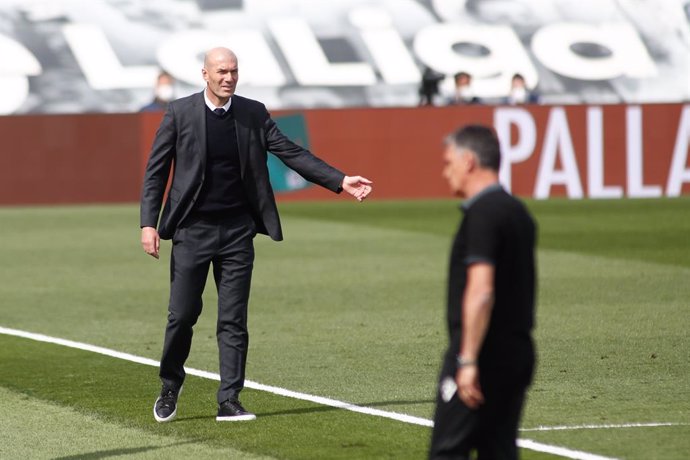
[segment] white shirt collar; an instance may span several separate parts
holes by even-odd
[[[216,107],[210,100],[207,95],[207,89],[209,88],[205,88],[203,92],[205,103],[208,108],[212,111],[216,109],[217,108],[222,108],[227,112],[230,108],[232,101],[232,97],[230,98],[229,99],[227,103],[221,107]]]

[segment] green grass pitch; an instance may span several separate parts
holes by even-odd
[[[690,202],[689,198],[650,200],[528,202],[539,224],[538,369],[523,418],[521,438],[613,458],[681,460],[690,455]],[[436,376],[446,338],[444,330],[445,275],[450,239],[461,217],[454,200],[368,202],[361,204],[344,200],[330,203],[281,203],[286,240],[277,244],[262,236],[256,238],[257,255],[250,308],[250,349],[247,378],[261,383],[425,418],[432,416]],[[65,347],[0,334],[0,458],[137,458],[424,459],[431,429],[247,389],[242,401],[260,417],[254,423],[218,424],[214,420],[216,382],[189,376],[174,424],[156,424],[150,411],[159,387],[155,368]],[[160,262],[145,255],[139,246],[138,209],[133,205],[0,208],[0,326],[84,342],[158,360],[166,315],[169,242],[164,242]],[[209,278],[203,313],[197,325],[188,366],[217,373],[215,292]],[[523,460],[562,458],[525,449]],[[532,432],[537,427],[575,426],[601,427]],[[618,427],[637,423],[667,423],[656,427]]]

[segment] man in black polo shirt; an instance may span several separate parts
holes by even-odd
[[[462,128],[449,137],[444,157],[445,163],[443,173],[453,193],[465,200],[462,206],[464,216],[452,247],[448,285],[448,312],[449,346],[442,365],[430,452],[430,459],[469,459],[471,451],[476,450],[480,459],[518,459],[516,442],[518,425],[526,391],[532,377],[535,358],[531,332],[534,320],[535,282],[535,223],[523,204],[504,190],[499,183],[500,147],[494,131],[487,127],[470,125]]]

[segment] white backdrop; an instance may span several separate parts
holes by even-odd
[[[452,93],[452,74],[462,70],[473,74],[475,92],[487,103],[499,102],[507,92],[511,75],[519,71],[540,94],[542,102],[557,104],[580,103],[597,104],[689,101],[690,97],[690,0],[86,0],[0,0],[0,114],[99,112],[134,112],[152,98],[152,87],[161,68],[176,77],[176,96],[183,96],[203,88],[200,70],[203,51],[214,46],[233,47],[240,59],[240,94],[261,99],[272,109],[293,108],[367,106],[412,106],[418,104],[421,73],[427,66],[447,76],[436,103],[441,104]]]

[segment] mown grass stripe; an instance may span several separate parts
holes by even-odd
[[[290,398],[304,400],[315,403],[359,413],[392,419],[406,423],[432,427],[433,421],[403,414],[364,407],[341,401],[307,394],[245,380],[245,387]],[[93,345],[10,328],[0,327],[0,334],[24,338],[36,341],[55,344],[112,357],[140,364],[158,367],[160,363],[154,360]],[[616,460],[611,458],[536,442],[528,439],[517,439],[519,447],[539,452],[548,453],[576,460]],[[191,375],[216,381],[220,380],[219,374],[191,368],[185,368],[186,372]]]
[[[155,460],[163,458],[202,458],[206,460],[224,459],[263,460],[275,460],[275,457],[257,455],[228,446],[222,446],[205,443],[188,437],[176,437],[138,428],[106,419],[99,414],[89,413],[77,409],[70,405],[59,404],[53,401],[29,396],[19,391],[0,386],[0,399],[2,410],[0,421],[0,432],[4,435],[0,444],[0,456],[3,460],[18,459],[45,460],[91,460],[111,458],[125,458],[141,460]]]
[[[428,447],[429,429],[384,418],[374,417],[249,389],[243,392],[243,402],[257,413],[258,419],[253,423],[233,424],[217,423],[215,419],[217,382],[209,379],[188,375],[176,423],[157,424],[151,415],[151,407],[160,387],[156,382],[157,368],[60,345],[0,334],[0,386],[30,398],[68,408],[101,421],[169,437],[170,442],[185,441],[221,449],[227,447],[237,450],[241,454],[222,457],[198,455],[189,458],[243,458],[268,457],[289,460],[321,460],[325,458],[336,460],[367,459],[418,459],[424,457]],[[44,429],[59,435],[62,431],[66,437],[79,435],[72,426],[51,420]],[[30,444],[22,450],[5,451],[9,448],[0,442],[0,458],[25,458],[24,452],[33,452]],[[75,455],[86,451],[66,445],[50,457],[29,456],[36,459]],[[524,451],[530,460],[546,460],[546,455]],[[183,458],[184,449],[174,450],[170,457]],[[23,420],[21,412],[12,415]],[[23,434],[12,433],[20,439]],[[7,409],[0,400],[0,408]]]
[[[249,380],[245,380],[245,387],[286,397],[313,402],[319,404],[369,415],[387,418],[407,423],[429,427],[433,427],[433,421],[398,413],[360,406],[351,403],[294,391],[283,388],[263,384]],[[160,363],[155,360],[84,343],[4,327],[0,327],[0,333],[29,339],[37,341],[51,343],[100,354],[140,364],[158,367]],[[197,369],[184,367],[187,374],[220,382],[219,374]]]

